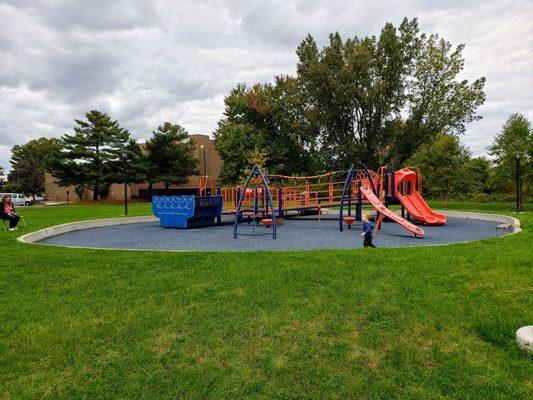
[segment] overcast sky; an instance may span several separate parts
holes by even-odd
[[[329,32],[339,31],[343,37],[377,34],[386,22],[400,23],[404,16],[418,18],[422,31],[439,34],[454,44],[464,43],[466,60],[464,74],[469,81],[481,76],[486,76],[487,101],[479,111],[484,119],[470,124],[462,140],[476,155],[483,153],[510,113],[521,112],[533,120],[533,0],[437,1],[356,1],[269,1],[239,0],[217,1],[51,0],[41,1],[19,0],[0,0],[0,167],[9,168],[10,147],[41,136],[58,137],[72,129],[74,119],[93,109],[103,110],[131,131],[134,137],[144,140],[162,121],[178,122],[192,133],[211,134],[222,114],[224,97],[237,82],[253,83],[269,81],[277,74],[294,74],[296,63],[295,49],[308,32],[322,45],[326,43]]]

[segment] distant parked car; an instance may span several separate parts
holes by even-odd
[[[38,203],[43,201],[46,199],[42,196],[36,195],[34,200],[33,196],[29,196],[25,198],[25,202],[27,206],[28,205],[35,203]]]
[[[12,199],[13,204],[16,206],[22,206],[31,205],[31,199],[27,198],[27,197],[20,193],[0,193],[0,197],[6,195],[10,195]]]

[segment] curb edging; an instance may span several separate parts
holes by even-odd
[[[17,237],[17,241],[24,243],[34,243],[50,237],[74,231],[95,228],[136,223],[140,223],[159,222],[158,218],[152,215],[146,216],[126,217],[99,219],[72,222],[49,227]],[[513,227],[512,235],[521,232],[521,228],[520,221],[516,218],[509,216],[499,214],[483,213],[464,211],[446,211],[438,210],[448,216],[460,218],[490,221],[504,223],[510,223]]]
[[[136,223],[141,223],[156,222],[159,220],[154,216],[139,216],[137,217],[129,217],[111,218],[91,220],[79,221],[62,224],[46,228],[36,231],[28,233],[17,238],[17,241],[24,243],[34,243],[50,237],[74,231],[95,228]]]

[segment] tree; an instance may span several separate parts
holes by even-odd
[[[168,190],[171,184],[179,184],[187,182],[189,176],[198,174],[198,160],[194,155],[194,149],[195,143],[191,140],[187,131],[179,125],[166,122],[155,131],[152,136],[146,143],[146,154],[144,160],[144,178],[148,183],[148,194],[150,199],[152,195],[152,188],[154,183],[159,182],[164,183],[166,191]]]
[[[435,35],[420,34],[417,20],[404,20],[398,28],[389,23],[385,25],[378,38],[374,37],[355,38],[344,41],[338,33],[331,34],[328,46],[319,51],[316,42],[310,35],[305,38],[297,49],[298,61],[297,69],[300,98],[305,103],[299,106],[305,112],[301,120],[308,124],[306,141],[314,140],[325,164],[337,169],[347,168],[354,163],[375,168],[381,165],[398,166],[414,154],[421,144],[430,144],[440,133],[459,134],[464,132],[466,124],[481,117],[476,115],[476,109],[484,102],[485,96],[483,91],[485,79],[481,78],[470,84],[465,80],[457,80],[464,64],[462,54],[463,44],[454,49],[451,44]]]
[[[501,187],[505,187],[508,192],[514,187],[514,181],[516,174],[516,155],[519,154],[520,158],[522,181],[526,183],[526,193],[530,193],[533,179],[533,131],[531,123],[526,117],[520,114],[512,114],[507,120],[502,129],[501,133],[497,135],[493,143],[489,148],[489,154],[494,157],[494,175],[491,179],[498,183]]]
[[[129,142],[130,134],[127,130],[119,126],[118,122],[112,120],[107,114],[94,110],[85,115],[87,120],[75,120],[74,134],[66,134],[62,136],[63,149],[55,153],[55,158],[51,173],[57,178],[57,182],[62,186],[67,186],[71,185],[80,186],[93,191],[93,200],[97,201],[110,184],[122,181],[116,173],[116,168],[122,152]]]
[[[470,159],[470,153],[467,148],[461,145],[458,138],[454,135],[448,134],[440,134],[432,144],[423,144],[415,154],[408,160],[408,164],[418,167],[423,171],[424,187],[424,191],[431,197],[436,197],[443,198],[446,205],[451,196],[468,192],[469,182],[470,177],[469,172],[466,166]]]
[[[15,190],[31,195],[35,199],[36,194],[42,193],[45,189],[44,186],[45,180],[44,176],[47,169],[51,166],[53,159],[52,155],[61,149],[61,141],[57,139],[51,139],[43,137],[38,139],[32,140],[25,144],[21,145],[15,145],[11,150],[12,155],[10,162],[12,168],[9,174],[9,180],[13,183]]]
[[[257,164],[261,169],[264,175],[269,173],[269,172],[265,165],[268,159],[268,154],[266,150],[261,150],[258,148],[256,148],[247,154],[247,166],[242,177],[242,181],[245,181],[246,179],[252,171],[253,167]]]
[[[4,172],[4,168],[0,167],[0,190],[4,190],[4,186],[6,183],[6,176]]]
[[[75,187],[74,190],[76,194],[80,200],[81,201],[85,200],[83,198],[83,197],[85,193],[86,189],[85,187],[79,185]]]
[[[312,143],[307,142],[307,124],[302,123],[302,117],[303,113],[300,109],[300,103],[297,82],[295,78],[283,76],[277,76],[273,84],[257,84],[249,88],[243,84],[237,85],[225,99],[225,111],[215,134],[217,150],[224,162],[220,177],[223,182],[230,183],[238,182],[250,166],[250,154],[255,151],[266,153],[265,166],[271,173],[286,174],[312,172],[317,168],[316,157],[311,156],[316,153],[312,147]]]
[[[490,162],[487,158],[483,157],[475,157],[468,160],[465,166],[468,173],[468,178],[467,183],[468,193],[471,195],[481,194],[484,193],[488,194],[490,191],[489,178],[491,166]]]
[[[130,138],[123,147],[116,159],[110,161],[110,169],[111,171],[108,177],[115,182],[140,183],[145,180],[145,156],[142,151],[141,147],[135,139]]]

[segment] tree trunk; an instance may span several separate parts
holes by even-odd
[[[93,201],[98,201],[99,199],[99,185],[98,181],[96,181],[93,190]]]

